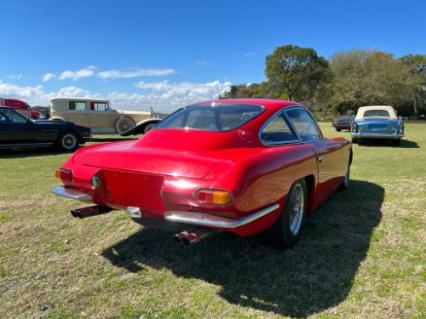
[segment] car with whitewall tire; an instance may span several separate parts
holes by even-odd
[[[91,128],[93,134],[113,134],[128,135],[145,133],[151,128],[158,123],[161,119],[155,117],[152,111],[135,111],[115,110],[111,108],[110,100],[94,98],[70,97],[59,97],[51,100],[50,111],[51,121],[65,121]]]
[[[91,132],[89,128],[81,126],[68,122],[57,122],[45,120],[32,120],[28,119],[13,109],[8,107],[0,107],[0,149],[44,148],[54,147],[60,151],[71,152],[76,150],[80,144],[84,144],[91,136]]]

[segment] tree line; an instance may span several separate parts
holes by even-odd
[[[259,83],[232,85],[228,91],[224,93],[223,98],[236,98],[251,97],[288,99],[297,101],[309,106],[320,117],[327,118],[340,114],[354,114],[358,107],[366,105],[390,105],[395,106],[400,116],[418,116],[426,113],[426,55],[414,54],[405,55],[398,58],[389,53],[373,50],[354,50],[337,52],[328,60],[320,55],[312,48],[304,48],[293,45],[277,47],[265,60],[265,69],[266,81]]]

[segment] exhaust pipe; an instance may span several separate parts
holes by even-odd
[[[201,229],[197,229],[188,231],[183,231],[175,235],[174,236],[176,242],[182,243],[186,245],[191,245],[195,244],[204,239],[211,236],[211,235],[215,234],[215,230],[203,229],[199,228]]]
[[[71,211],[72,216],[76,218],[85,218],[98,215],[105,214],[110,212],[114,209],[107,206],[97,205],[93,206],[76,209]]]

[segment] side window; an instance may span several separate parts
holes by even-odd
[[[86,111],[86,102],[82,101],[69,101],[69,110],[72,111]]]
[[[15,123],[24,124],[28,122],[28,121],[25,117],[18,113],[10,109],[7,109],[3,111],[4,114],[2,115],[6,118],[6,122],[11,122]]]
[[[91,101],[90,106],[91,111],[103,112],[108,111],[108,106],[106,102],[92,102]]]
[[[290,110],[286,112],[286,116],[287,115],[297,133],[303,141],[312,141],[321,139],[322,137],[320,130],[315,121],[312,117],[307,111],[300,109],[293,109],[295,110]]]
[[[4,123],[9,121],[9,120],[4,114],[0,112],[0,123]]]
[[[268,144],[277,144],[294,141],[298,140],[297,136],[291,130],[282,114],[281,114],[269,121],[269,122],[261,131],[260,137],[263,143]]]

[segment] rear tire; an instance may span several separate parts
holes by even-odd
[[[116,132],[119,134],[121,134],[132,128],[136,125],[134,120],[131,118],[127,116],[122,116],[124,117],[121,117],[116,121],[115,126]]]
[[[392,144],[396,146],[399,146],[401,143],[401,139],[394,139],[396,140],[392,140]]]
[[[292,186],[288,194],[284,208],[279,218],[269,231],[271,243],[281,248],[291,248],[298,242],[302,234],[307,210],[307,197],[308,195],[306,181],[302,179],[295,182]]]
[[[352,143],[354,144],[358,143],[358,139],[356,138],[352,138]]]
[[[337,129],[336,127],[336,131],[339,132],[342,130],[338,128]]]
[[[72,152],[76,150],[79,146],[79,138],[77,134],[73,132],[66,132],[62,134],[61,134],[58,139],[56,143],[57,148],[61,150],[62,151],[68,152]]]

